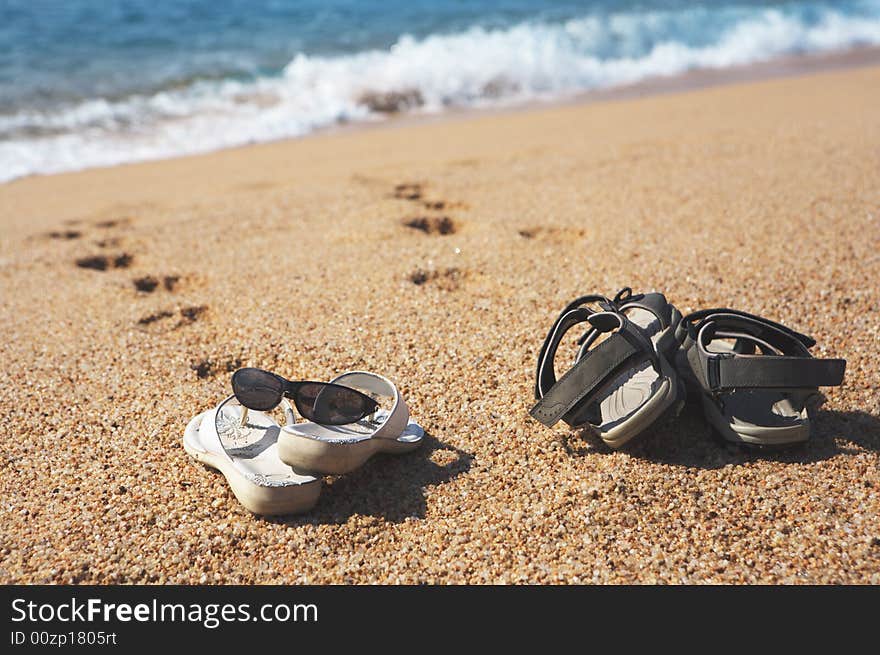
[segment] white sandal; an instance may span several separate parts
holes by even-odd
[[[342,425],[324,425],[312,422],[289,424],[281,429],[278,439],[278,455],[282,461],[298,471],[306,471],[321,474],[344,474],[361,466],[373,455],[380,452],[397,454],[409,452],[419,447],[424,439],[424,431],[410,416],[408,406],[395,385],[384,376],[362,371],[346,372],[332,380],[332,384],[342,385],[362,392],[376,400],[383,400],[390,409],[380,408],[370,415],[359,421]]]
[[[322,482],[319,478],[297,472],[278,458],[278,437],[283,429],[267,414],[242,407],[233,395],[225,399],[215,408],[199,414],[189,421],[184,434],[183,443],[186,452],[195,459],[212,468],[219,470],[226,478],[236,498],[252,513],[264,515],[278,515],[304,512],[313,508],[320,494]],[[282,404],[288,423],[285,429],[291,427],[295,419],[290,403],[283,399]]]

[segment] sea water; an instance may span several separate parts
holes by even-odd
[[[880,44],[880,0],[758,2],[746,0],[615,0],[526,2],[522,0],[161,0],[0,0],[0,182],[27,175],[172,156],[299,135],[344,122],[382,120],[394,111],[437,113],[453,108],[495,106],[554,99],[697,69],[722,69],[794,54],[827,52]]]

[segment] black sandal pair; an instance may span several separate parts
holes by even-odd
[[[807,403],[820,387],[841,385],[846,363],[843,359],[815,359],[809,352],[815,341],[778,323],[737,310],[723,309],[702,310],[684,316],[659,293],[634,294],[626,287],[612,299],[599,295],[582,296],[564,308],[546,337],[538,358],[535,394],[537,402],[530,414],[544,425],[553,426],[561,419],[573,427],[589,427],[611,448],[619,448],[643,432],[669,410],[680,411],[688,391],[700,396],[708,423],[729,441],[760,446],[782,446],[806,441],[811,434]],[[557,381],[554,364],[561,341],[568,331],[584,322],[589,325],[578,341],[573,366]]]

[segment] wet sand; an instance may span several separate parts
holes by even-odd
[[[7,337],[0,346],[6,383],[0,386],[3,518],[0,533],[0,581],[105,583],[492,582],[880,582],[880,67],[865,68],[668,94],[350,131],[178,159],[15,181],[0,187],[0,315]],[[590,436],[563,427],[547,430],[529,418],[535,361],[544,334],[561,307],[576,295],[617,289],[662,290],[682,311],[722,305],[762,314],[815,336],[817,355],[847,357],[847,378],[816,413],[813,440],[802,449],[763,455],[714,442],[697,405],[661,424],[625,452],[611,452]],[[327,379],[349,368],[375,370],[397,381],[429,436],[423,450],[401,457],[377,457],[354,474],[327,481],[314,512],[271,520],[252,516],[235,501],[223,477],[188,458],[180,443],[186,421],[228,394],[230,371],[244,364],[269,368],[293,379]]]

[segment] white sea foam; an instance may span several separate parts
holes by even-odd
[[[862,4],[875,11],[853,16],[825,8],[807,20],[794,11],[746,8],[713,11],[697,8],[684,12],[625,13],[585,17],[558,24],[523,23],[503,30],[470,29],[457,34],[435,35],[419,40],[403,35],[390,49],[335,57],[297,55],[279,75],[248,81],[199,81],[187,87],[112,101],[99,98],[49,111],[24,110],[0,116],[0,182],[33,173],[46,173],[191,153],[299,135],[339,122],[380,119],[360,102],[365,93],[416,92],[422,103],[416,111],[437,112],[451,106],[482,106],[558,97],[587,90],[631,83],[650,77],[674,75],[695,68],[721,68],[766,60],[783,54],[828,51],[862,45],[880,45],[880,2]]]

